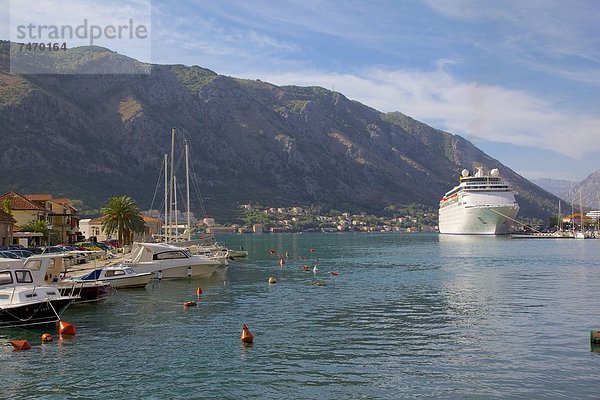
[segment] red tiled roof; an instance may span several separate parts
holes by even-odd
[[[24,196],[15,192],[11,191],[0,196],[0,203],[4,201],[5,199],[9,199],[11,208],[14,210],[37,210],[46,211],[43,207],[35,204]]]
[[[162,223],[162,221],[161,219],[149,216],[142,215],[143,220],[146,222],[158,222]]]
[[[52,200],[52,195],[50,194],[25,194],[23,196],[32,201],[47,201]]]
[[[102,224],[106,216],[105,217],[104,215],[99,217],[91,219],[89,223],[91,225]]]

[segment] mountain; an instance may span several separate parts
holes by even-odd
[[[517,191],[522,216],[543,218],[554,212],[558,199],[484,153],[462,137],[435,129],[398,112],[386,114],[347,98],[343,94],[317,87],[277,86],[257,80],[247,80],[224,76],[197,66],[169,65],[142,65],[149,73],[104,75],[81,74],[59,75],[12,75],[8,73],[8,43],[2,41],[0,51],[0,133],[4,147],[0,162],[3,171],[9,171],[0,182],[0,191],[46,192],[78,199],[93,207],[101,206],[111,196],[129,194],[144,208],[150,207],[153,198],[162,198],[155,191],[164,154],[169,149],[171,128],[187,139],[191,149],[191,162],[209,212],[219,217],[234,215],[237,204],[252,202],[275,206],[318,204],[328,208],[381,212],[385,206],[419,203],[436,208],[440,197],[457,183],[460,170],[477,166],[497,168]],[[50,53],[45,60],[64,71],[77,72],[84,65],[104,71],[107,67],[142,64],[103,48],[93,47]],[[154,208],[160,208],[160,200],[154,200]]]
[[[570,198],[569,194],[571,190],[578,183],[573,181],[547,178],[539,178],[535,179],[531,179],[530,181],[538,186],[560,198],[565,200]]]
[[[565,180],[561,180],[546,178],[532,179],[531,181],[542,188],[568,202],[573,201],[574,205],[579,209],[580,198],[585,208],[591,208],[600,209],[600,170],[594,172],[580,182],[576,182]]]
[[[573,187],[572,194],[573,192],[572,198],[574,203],[578,205],[581,199],[584,208],[593,208],[597,210],[600,209],[600,170],[594,172]]]

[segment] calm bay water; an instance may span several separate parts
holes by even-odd
[[[40,345],[41,331],[0,330],[0,341],[27,338],[35,345],[31,351],[15,352],[8,346],[0,347],[0,398],[276,398],[344,399],[349,398],[597,398],[600,394],[600,355],[590,351],[589,330],[600,329],[600,240],[511,240],[507,238],[444,236],[433,234],[285,234],[222,237],[232,249],[242,246],[251,253],[247,260],[236,262],[208,280],[156,282],[141,290],[123,290],[102,304],[71,306],[62,318],[79,327],[75,337]],[[252,347],[240,346],[241,323],[246,323],[256,337]],[[184,309],[181,303],[195,299],[198,285],[204,290],[196,307]],[[290,255],[285,267],[280,268],[277,256],[271,255],[269,249]],[[277,284],[268,285],[268,275],[277,276]],[[311,269],[317,256],[319,272],[315,275]],[[301,265],[310,265],[311,272],[304,271]],[[313,285],[318,279],[327,286]]]

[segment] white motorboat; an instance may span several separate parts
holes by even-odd
[[[128,265],[117,264],[115,265],[109,265],[102,268],[96,269],[83,276],[82,276],[77,279],[84,281],[102,281],[109,282],[112,287],[117,289],[132,288],[141,288],[145,287],[153,276],[153,272],[146,272],[140,273],[136,272]]]
[[[20,269],[8,269],[0,270],[0,327],[17,327],[48,324],[56,323],[65,309],[80,297],[71,295],[62,295],[56,286],[39,284],[35,280],[31,270],[19,268]]]
[[[155,274],[154,278],[161,279],[188,278],[208,278],[221,265],[219,261],[211,259],[201,255],[192,255],[189,250],[183,248],[162,243],[143,243],[137,242],[132,245],[132,251],[123,257],[121,264],[132,268],[135,272],[140,273],[150,272]]]

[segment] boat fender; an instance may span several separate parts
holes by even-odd
[[[15,351],[22,350],[27,350],[31,349],[31,346],[27,340],[11,340],[13,341],[9,341]]]
[[[252,343],[254,338],[254,334],[250,331],[245,323],[244,323],[242,327],[242,333],[240,338],[242,342],[247,343]]]
[[[58,325],[58,331],[60,335],[76,335],[76,327],[72,324],[69,323],[65,321],[59,320]]]
[[[43,333],[41,337],[42,342],[51,342],[53,341],[53,337],[49,334],[47,333]]]

